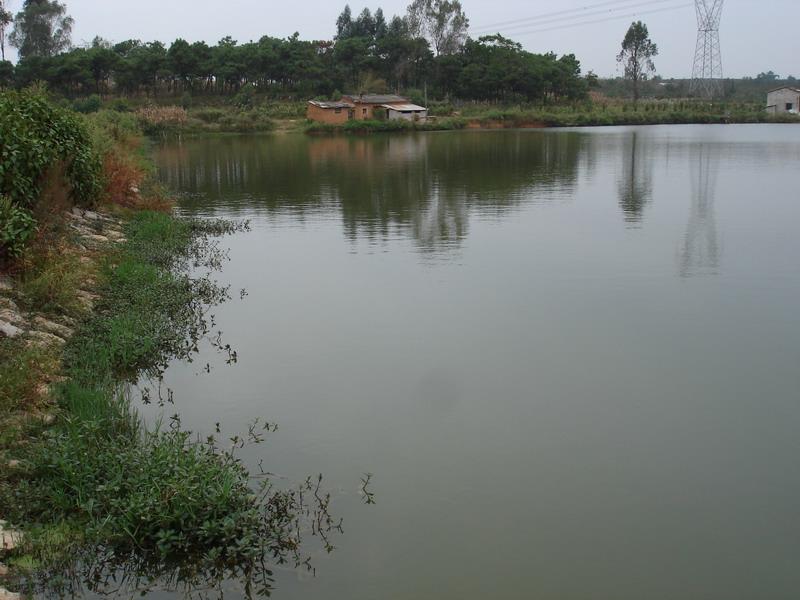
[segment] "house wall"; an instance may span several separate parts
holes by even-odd
[[[336,125],[345,124],[349,119],[349,111],[354,109],[341,108],[343,109],[324,109],[312,104],[308,104],[307,113],[307,118],[313,121]]]
[[[355,116],[356,120],[370,120],[374,119],[374,115],[375,105],[369,104],[364,104],[356,103],[356,114]]]
[[[385,116],[386,109],[382,106],[387,103],[378,104],[362,103],[356,102],[356,111],[355,120],[372,120],[376,119],[376,113],[383,111]],[[404,101],[399,104],[404,104],[408,102]]]
[[[391,110],[389,110],[388,116],[389,120],[405,120],[413,122],[416,121],[425,121],[427,118],[427,111],[421,111],[416,113],[412,112],[402,112]]]
[[[767,99],[768,111],[773,114],[786,113],[787,111],[786,104],[792,104],[792,111],[797,112],[800,108],[800,92],[792,89],[781,89],[769,93]]]

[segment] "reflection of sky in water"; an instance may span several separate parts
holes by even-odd
[[[262,458],[289,481],[323,471],[335,494],[346,532],[333,556],[318,556],[318,577],[280,571],[278,599],[561,598],[572,600],[794,598],[798,589],[796,508],[800,502],[800,478],[796,477],[800,336],[796,299],[800,294],[797,180],[800,146],[792,126],[630,127],[564,131],[470,132],[359,138],[286,136],[201,138],[166,145],[157,150],[161,178],[184,193],[183,213],[253,219],[253,232],[224,239],[232,255],[221,276],[223,283],[250,293],[214,310],[219,329],[239,353],[239,363],[231,367],[206,347],[193,365],[172,365],[166,379],[187,426],[203,431],[222,419],[229,431],[240,431],[257,415],[281,425],[266,447],[247,456],[253,466]],[[356,491],[363,472],[373,472],[378,504],[365,510]]]

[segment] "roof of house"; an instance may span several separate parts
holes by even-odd
[[[335,109],[354,108],[354,104],[346,102],[327,102],[311,100],[309,103],[320,108],[325,109]]]
[[[370,104],[385,104],[404,103],[409,102],[407,98],[396,95],[388,94],[362,94],[360,95],[348,95],[343,97],[354,102]]]
[[[406,104],[385,104],[380,107],[400,112],[411,112],[426,111],[426,108],[418,105],[408,103]]]
[[[800,93],[800,88],[792,86],[786,85],[772,89],[768,91],[768,93],[772,93],[778,91],[780,91],[786,89],[796,92]]]

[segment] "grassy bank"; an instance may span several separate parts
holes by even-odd
[[[304,130],[310,134],[329,133],[360,133],[406,131],[442,131],[458,129],[538,128],[678,124],[789,123],[800,123],[798,115],[769,115],[758,106],[749,104],[708,104],[688,102],[657,102],[590,104],[570,106],[524,106],[502,107],[479,104],[473,104],[457,107],[450,104],[436,104],[431,107],[432,119],[424,123],[414,123],[402,121],[353,121],[340,126],[317,123],[308,123]]]
[[[15,589],[75,594],[81,588],[103,593],[111,582],[105,578],[124,573],[132,594],[160,584],[183,589],[214,586],[235,578],[257,593],[267,593],[272,584],[271,564],[302,564],[300,536],[309,518],[328,549],[327,535],[338,527],[328,514],[328,497],[320,491],[318,479],[289,490],[275,490],[267,478],[247,472],[236,453],[246,443],[260,443],[272,427],[256,421],[245,436],[222,440],[217,435],[201,439],[183,428],[178,419],[147,428],[137,415],[129,393],[130,384],[143,377],[158,380],[170,361],[189,358],[208,333],[207,308],[227,299],[227,291],[208,277],[192,275],[199,265],[204,273],[219,268],[224,256],[215,239],[239,227],[228,222],[180,220],[169,214],[163,193],[148,179],[142,135],[130,117],[100,113],[88,121],[53,107],[38,95],[16,96],[0,130],[0,151],[6,152],[9,131],[28,132],[13,139],[21,151],[32,152],[49,130],[43,125],[63,118],[64,130],[52,140],[52,155],[29,174],[33,186],[12,204],[34,221],[33,229],[11,252],[5,243],[0,314],[11,335],[0,335],[0,517],[24,534],[13,554],[0,558],[12,568],[9,578]],[[80,175],[96,182],[89,197],[76,196],[68,178],[75,166],[60,141],[81,138],[93,169]],[[104,212],[71,213],[75,201]],[[50,334],[33,330],[34,323],[48,323]]]
[[[190,278],[185,267],[190,262],[214,266],[221,257],[210,237],[232,230],[230,223],[183,221],[162,213],[136,212],[123,228],[128,241],[103,258],[98,303],[63,349],[60,381],[53,390],[57,420],[45,433],[27,430],[25,443],[7,444],[7,457],[19,463],[0,475],[0,503],[5,517],[27,534],[19,556],[10,562],[27,585],[50,585],[53,571],[74,565],[74,558],[110,572],[119,568],[146,579],[179,575],[184,585],[205,585],[240,576],[264,591],[271,585],[270,573],[259,562],[268,558],[278,562],[299,560],[297,517],[303,503],[298,492],[271,492],[266,481],[253,488],[253,480],[231,449],[222,449],[215,438],[199,441],[176,421],[147,430],[131,408],[125,385],[143,376],[158,378],[171,359],[188,358],[208,329],[204,309],[225,299],[226,291],[209,279]],[[264,429],[260,427],[252,439],[257,442]]]
[[[275,100],[252,95],[232,100],[214,97],[195,97],[175,105],[176,98],[163,97],[157,101],[138,99],[110,99],[103,102],[98,96],[89,105],[88,110],[129,114],[149,135],[170,135],[216,133],[254,133],[259,132],[356,133],[417,131],[442,131],[468,128],[481,129],[603,126],[626,125],[800,122],[800,118],[793,115],[769,116],[760,103],[729,101],[711,103],[686,99],[642,100],[637,103],[621,99],[605,98],[562,104],[503,104],[480,102],[452,102],[436,100],[428,103],[432,119],[425,123],[391,122],[384,120],[351,122],[336,126],[306,121],[306,102],[299,100]],[[77,100],[78,108],[85,108],[86,100]]]

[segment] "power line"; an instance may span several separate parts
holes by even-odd
[[[514,32],[514,36],[522,36],[531,34],[551,31],[607,22],[614,20],[630,18],[676,10],[695,6],[692,4],[682,4],[674,6],[646,11],[642,11],[600,19],[565,24],[552,27],[541,28],[518,32]]]
[[[473,29],[473,31],[479,32],[505,26],[514,25],[524,26],[531,25],[537,25],[536,21],[546,22],[579,18],[621,10],[625,10],[637,6],[654,4],[666,2],[671,0],[650,0],[644,2],[640,0],[612,0],[610,1],[569,9],[541,14],[533,16],[481,26]],[[592,12],[586,12],[613,5],[626,4],[630,5],[631,3],[635,3],[631,6],[623,6],[608,8],[604,10]]]
[[[504,29],[504,31],[528,27],[537,27],[565,21],[570,22],[595,16],[607,16],[612,19],[615,13],[622,10],[628,10],[642,8],[656,4],[662,4],[666,2],[673,2],[676,0],[650,0],[645,2],[640,1],[627,6],[591,12],[579,15],[573,15],[543,20],[537,22],[514,25]]]

